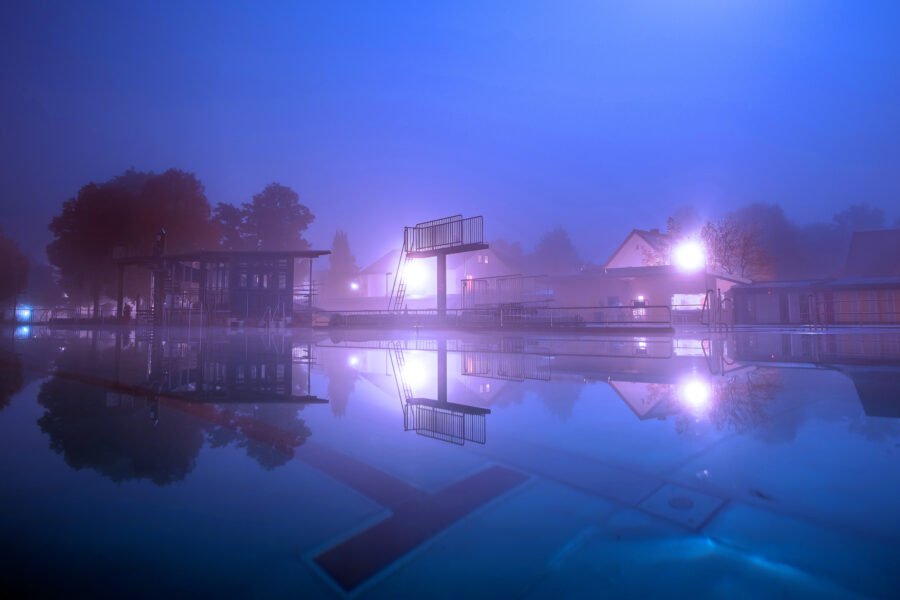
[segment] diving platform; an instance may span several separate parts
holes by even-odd
[[[419,223],[412,227],[405,227],[403,244],[391,294],[388,309],[392,311],[404,310],[406,291],[406,268],[411,260],[436,258],[436,272],[437,310],[440,317],[446,316],[447,300],[447,268],[446,259],[448,255],[489,249],[489,245],[484,242],[483,216],[464,218],[460,215],[453,216]]]
[[[413,227],[404,227],[404,248],[407,255],[410,259],[428,258],[466,252],[484,250],[489,247],[484,241],[482,216],[463,218],[460,214],[450,217],[419,223]]]

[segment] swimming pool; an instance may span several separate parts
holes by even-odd
[[[900,467],[900,334],[893,332],[698,332],[666,337],[596,337],[340,331],[336,334],[174,329],[153,331],[31,329],[26,333],[4,332],[0,376],[1,574],[4,588],[31,594],[359,597],[802,597],[893,596],[900,587]]]

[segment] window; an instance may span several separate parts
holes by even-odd
[[[278,288],[281,289],[285,289],[286,287],[286,273],[279,273],[278,278]]]
[[[672,299],[672,310],[700,310],[702,307],[705,300],[705,294],[673,294]]]
[[[247,286],[247,274],[245,273],[241,273],[240,276],[240,287],[242,288],[246,288]]]
[[[257,274],[253,274],[251,278],[251,287],[254,288],[258,288],[259,286],[259,275]]]

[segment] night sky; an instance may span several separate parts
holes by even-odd
[[[48,219],[87,181],[104,181],[128,168],[159,171],[172,167],[194,171],[205,184],[210,201],[244,202],[273,180],[294,187],[317,217],[309,236],[315,246],[329,246],[335,229],[346,229],[361,266],[399,242],[401,225],[455,213],[486,215],[486,235],[522,241],[527,248],[551,226],[567,226],[584,258],[601,263],[631,227],[661,226],[672,209],[687,204],[713,215],[753,201],[778,203],[800,224],[825,219],[850,203],[867,202],[886,210],[891,223],[900,215],[900,2],[721,0],[646,2],[408,2],[238,3],[239,2],[3,2],[0,30],[0,225],[34,257],[43,256]]]

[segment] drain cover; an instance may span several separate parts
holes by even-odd
[[[690,498],[686,496],[676,496],[668,499],[668,505],[672,508],[679,510],[688,510],[694,507],[694,501]]]

